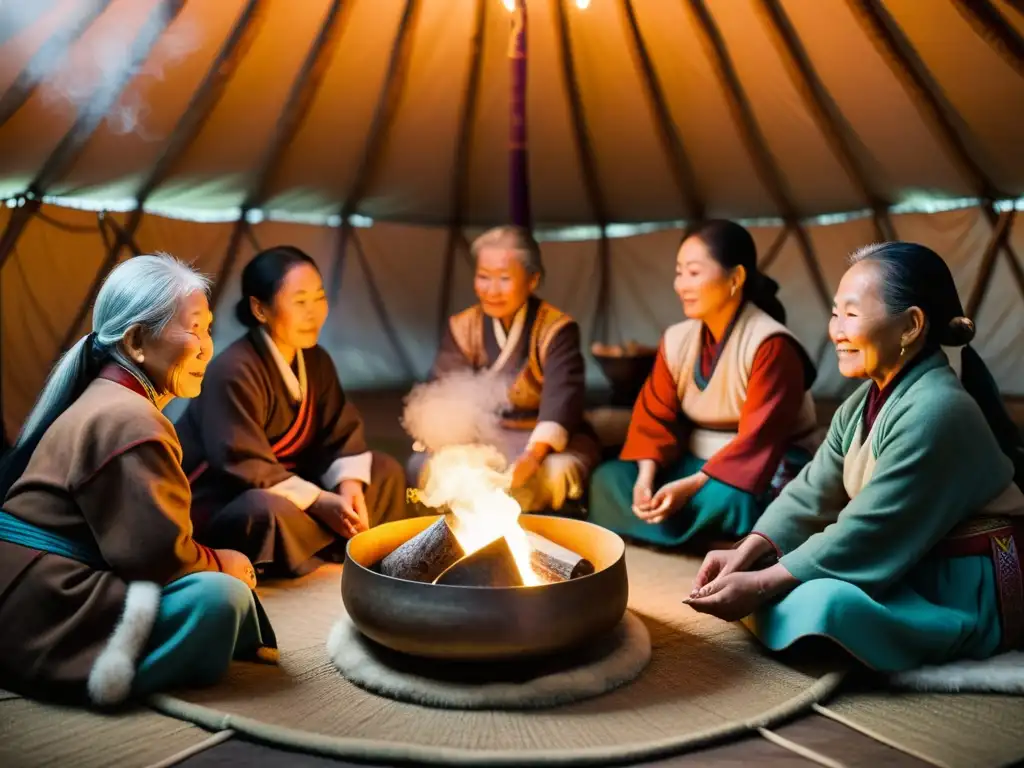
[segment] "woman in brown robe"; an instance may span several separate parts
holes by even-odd
[[[470,370],[507,381],[509,408],[502,415],[499,449],[512,465],[511,492],[525,512],[557,511],[581,498],[590,474],[600,459],[600,446],[585,416],[585,365],[581,349],[579,326],[572,317],[534,295],[544,275],[540,249],[530,232],[520,227],[504,226],[487,231],[475,240],[470,250],[475,262],[474,289],[480,302],[450,318],[429,377],[432,381]],[[409,462],[410,479],[423,485],[428,467],[427,453],[416,453]]]
[[[242,270],[242,296],[235,311],[241,323],[251,330],[212,360],[202,391],[176,423],[184,451],[183,464],[193,490],[193,521],[198,539],[209,546],[234,548],[244,553],[268,576],[296,576],[308,573],[326,561],[342,561],[345,541],[360,530],[406,516],[404,471],[394,458],[367,448],[360,413],[346,397],[330,357],[316,342],[329,312],[320,274],[311,257],[295,247],[281,246],[262,251]]]
[[[53,370],[15,445],[0,467],[0,686],[31,696],[85,699],[96,705],[111,705],[175,685],[208,684],[222,676],[232,658],[273,660],[274,638],[252,591],[256,581],[251,562],[239,552],[209,549],[192,538],[189,485],[180,464],[181,449],[173,427],[160,411],[174,396],[193,397],[199,392],[212,348],[206,279],[168,256],[138,256],[115,268],[102,287],[93,310],[93,331],[70,349]]]

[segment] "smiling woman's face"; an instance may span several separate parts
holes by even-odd
[[[212,322],[212,317],[206,295],[199,290],[181,299],[174,315],[158,336],[141,335],[142,360],[139,364],[159,393],[172,395],[176,397],[193,398],[199,396],[206,368],[213,356],[213,342],[210,334]]]
[[[854,265],[844,274],[835,296],[832,315],[829,324],[829,335],[836,349],[839,369],[843,376],[851,378],[884,378],[884,373],[899,365],[904,324],[899,318],[890,316],[883,300],[879,266],[869,261],[863,261]]]
[[[269,306],[261,304],[254,299],[253,313],[265,324],[267,331],[276,342],[295,349],[309,349],[316,345],[319,335],[328,315],[328,307],[320,273],[311,264],[303,262],[294,265],[286,273]]]

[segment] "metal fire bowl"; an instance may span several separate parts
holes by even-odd
[[[585,644],[616,627],[625,612],[628,596],[624,541],[614,533],[590,523],[572,519],[524,514],[518,519],[524,527],[588,558],[596,566],[593,574],[561,583],[519,587],[474,587],[430,584],[393,578],[370,569],[381,558],[438,520],[434,515],[387,523],[359,534],[349,541],[342,576],[342,599],[352,621],[365,636],[392,650],[417,656],[448,660],[481,661],[550,654]]]

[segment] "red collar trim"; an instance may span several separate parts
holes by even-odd
[[[130,373],[122,367],[114,363],[108,363],[99,373],[98,378],[105,379],[121,385],[130,390],[147,399],[149,398],[142,384]]]

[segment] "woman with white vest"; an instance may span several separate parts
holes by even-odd
[[[682,544],[697,535],[709,538],[737,538],[748,534],[766,506],[811,457],[815,448],[816,416],[809,390],[815,376],[814,365],[798,341],[785,326],[785,310],[775,296],[778,284],[757,270],[755,242],[747,230],[732,221],[709,220],[685,238],[678,252],[674,286],[688,320],[670,327],[663,336],[653,369],[635,405],[628,434],[619,460],[606,463],[595,472],[590,487],[590,521],[633,539],[669,546]]]

